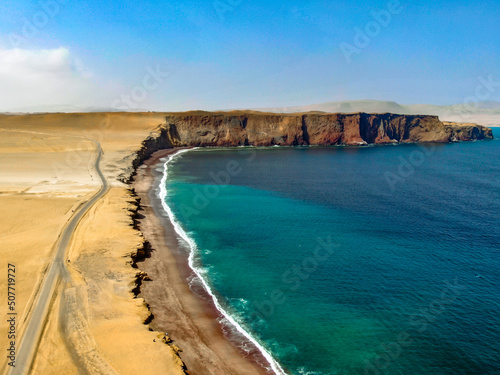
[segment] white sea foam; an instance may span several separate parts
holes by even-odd
[[[160,190],[159,194],[162,205],[164,209],[167,213],[172,224],[178,236],[189,246],[190,250],[188,258],[188,263],[190,267],[202,283],[204,289],[211,297],[217,309],[228,322],[241,334],[254,345],[255,345],[269,364],[273,372],[277,375],[286,375],[286,373],[280,365],[264,347],[248,332],[222,307],[216,295],[214,294],[205,278],[203,270],[195,266],[194,261],[197,248],[196,244],[192,238],[190,238],[176,219],[172,211],[166,202],[167,191],[166,187],[166,183],[168,176],[168,165],[177,157],[183,153],[191,150],[185,149],[177,152],[169,156],[164,165],[164,169],[163,176],[160,183]]]

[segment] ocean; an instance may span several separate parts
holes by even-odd
[[[167,159],[161,192],[165,208],[174,222],[181,246],[194,272],[190,280],[193,290],[206,289],[221,313],[225,332],[251,354],[257,348],[263,355],[262,364],[277,374],[393,374],[416,375],[500,374],[500,140],[445,144],[354,147],[289,147],[218,149],[196,149],[179,153]]]

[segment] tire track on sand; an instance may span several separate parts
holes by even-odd
[[[45,325],[56,288],[62,277],[64,284],[64,290],[61,297],[61,306],[60,313],[63,335],[76,363],[81,366],[80,369],[89,374],[118,374],[116,372],[98,350],[94,340],[90,334],[86,315],[78,302],[82,300],[79,296],[78,289],[73,285],[70,274],[66,265],[66,251],[70,244],[74,232],[80,221],[92,206],[108,192],[109,188],[107,181],[100,169],[100,162],[102,154],[101,144],[96,140],[80,137],[86,139],[95,143],[97,156],[94,164],[94,168],[102,183],[100,190],[90,199],[78,208],[61,233],[57,243],[55,256],[44,280],[30,318],[20,343],[16,358],[16,367],[9,368],[8,375],[21,375],[29,373],[33,360],[41,339],[41,334]]]

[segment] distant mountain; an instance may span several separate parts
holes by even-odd
[[[253,109],[264,112],[287,113],[317,111],[326,112],[342,112],[346,113],[353,112],[382,113],[410,114],[433,115],[439,116],[441,120],[445,121],[466,122],[473,122],[484,125],[491,126],[500,126],[500,103],[495,101],[485,101],[468,105],[461,104],[446,106],[442,106],[426,104],[419,104],[405,105],[390,101],[362,100],[354,101],[343,101],[322,103],[304,106],[282,107]]]
[[[14,108],[14,109],[6,113],[60,113],[82,113],[105,112],[122,112],[125,110],[109,107],[80,107],[69,105],[52,105],[48,106],[35,106]],[[149,110],[135,109],[128,110],[131,112],[146,112]]]
[[[479,108],[492,109],[500,109],[500,102],[492,101],[482,101],[484,102],[479,102],[478,105]]]
[[[441,106],[428,104],[414,104],[408,105],[390,101],[364,100],[356,100],[354,101],[343,101],[331,102],[302,106],[281,107],[267,108],[255,108],[250,110],[266,112],[283,113],[308,112],[314,111],[336,113],[341,112],[345,113],[356,112],[379,113],[389,113],[409,115],[419,114],[424,115],[437,115],[442,121],[463,122],[470,122],[488,126],[500,126],[500,102],[492,101],[484,101],[468,105],[461,104],[445,106]],[[32,113],[52,113],[56,112],[73,113],[80,112],[84,113],[95,112],[120,112],[124,110],[114,108],[104,107],[79,107],[67,105],[62,105],[58,106],[37,106],[20,108],[16,108],[8,112],[3,112],[9,114]],[[134,108],[127,112],[148,112],[148,110],[144,109]]]
[[[403,106],[395,102],[389,101],[360,100],[358,101],[347,101],[331,102],[302,106],[269,108],[257,109],[261,111],[289,113],[298,112],[303,112],[318,111],[335,113],[336,112],[376,112],[383,113],[387,112],[405,114],[406,110]]]

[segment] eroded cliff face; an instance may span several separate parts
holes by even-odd
[[[450,142],[468,141],[475,140],[489,139],[493,139],[492,129],[490,128],[472,123],[443,122],[444,127],[450,130]]]
[[[308,113],[304,114],[278,114],[251,112],[233,112],[221,113],[197,112],[167,114],[165,124],[161,127],[171,135],[170,143],[177,146],[227,146],[250,145],[259,146],[282,145],[350,145],[410,142],[448,142],[492,138],[491,129],[479,125],[471,124],[462,125],[454,123],[442,123],[437,116],[357,113],[345,114]]]
[[[248,145],[259,146],[281,145],[285,146],[302,145],[355,145],[421,142],[449,142],[488,139],[493,138],[491,129],[486,127],[474,124],[442,123],[437,116],[421,115],[401,115],[388,113],[378,114],[356,113],[309,113],[287,114],[264,113],[251,111],[215,112],[193,111],[189,112],[167,114],[163,123],[142,142],[142,146],[133,157],[131,169],[134,170],[156,150],[174,147],[191,147],[200,146],[227,147]],[[123,182],[129,180],[125,172],[122,177]]]

